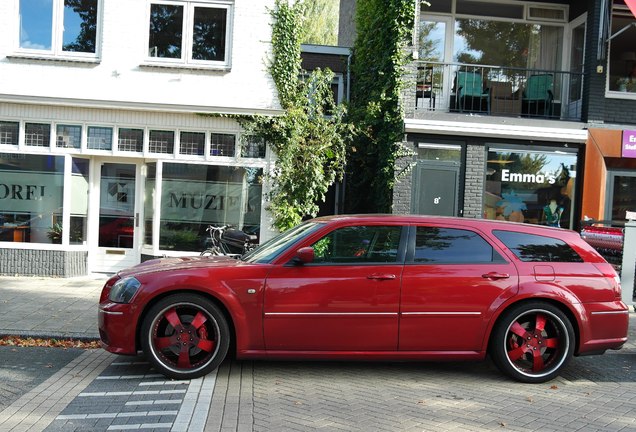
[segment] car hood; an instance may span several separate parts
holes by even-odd
[[[121,270],[118,274],[122,278],[128,276],[179,269],[189,269],[207,267],[234,267],[242,264],[242,261],[234,258],[222,256],[185,256],[181,257],[168,257],[149,260],[129,268]]]

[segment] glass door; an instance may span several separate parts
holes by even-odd
[[[418,85],[416,99],[416,108],[423,108],[427,110],[435,110],[444,111],[448,109],[448,99],[449,91],[447,90],[451,72],[447,65],[451,60],[450,39],[449,35],[452,28],[450,17],[434,16],[423,16],[419,22],[418,37]]]
[[[608,191],[607,206],[605,214],[607,219],[620,222],[627,222],[626,215],[626,211],[636,211],[636,194],[633,193],[636,189],[636,171],[611,171],[608,177]]]
[[[103,162],[98,167],[99,177],[98,181],[99,197],[99,212],[97,224],[97,246],[94,250],[93,270],[99,272],[114,272],[136,264],[140,262],[139,243],[139,226],[138,191],[139,165],[134,163]]]
[[[566,114],[568,119],[580,119],[581,115],[582,100],[585,40],[585,33],[586,29],[585,22],[586,14],[572,23],[571,34],[571,45],[569,63],[570,78],[569,82],[566,108],[567,110]]]

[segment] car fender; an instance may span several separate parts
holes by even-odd
[[[485,334],[482,348],[487,351],[492,332],[500,317],[506,310],[512,306],[521,302],[532,301],[546,301],[556,305],[561,308],[571,320],[577,336],[576,346],[578,347],[581,340],[585,340],[585,336],[589,333],[589,320],[585,312],[585,309],[578,298],[569,290],[565,287],[553,282],[540,282],[534,281],[531,283],[520,283],[518,292],[513,298],[509,298],[499,305],[496,311],[492,314]]]
[[[230,282],[214,274],[214,270],[201,269],[197,272],[171,272],[153,276],[141,275],[140,280],[145,287],[136,303],[139,308],[139,318],[137,324],[138,332],[141,327],[145,314],[152,305],[161,298],[174,294],[186,292],[197,293],[216,301],[227,313],[230,326],[234,329],[237,349],[248,347],[255,349],[263,348],[262,316],[263,286],[264,277],[248,277]]]

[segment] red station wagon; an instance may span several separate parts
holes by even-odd
[[[524,224],[463,218],[381,215],[345,216],[312,219],[276,237],[239,259],[210,256],[154,259],[122,271],[108,280],[100,296],[99,327],[103,347],[112,353],[136,355],[140,349],[160,372],[175,379],[191,379],[211,372],[224,360],[230,348],[238,359],[274,359],[455,360],[483,360],[488,353],[501,371],[517,380],[530,383],[544,382],[556,377],[573,355],[601,354],[608,349],[620,349],[627,339],[629,309],[621,300],[620,280],[611,266],[574,231]]]

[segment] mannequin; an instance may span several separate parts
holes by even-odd
[[[561,216],[563,212],[563,208],[557,204],[556,199],[551,199],[549,204],[544,207],[544,218],[547,226],[560,227],[560,222]]]

